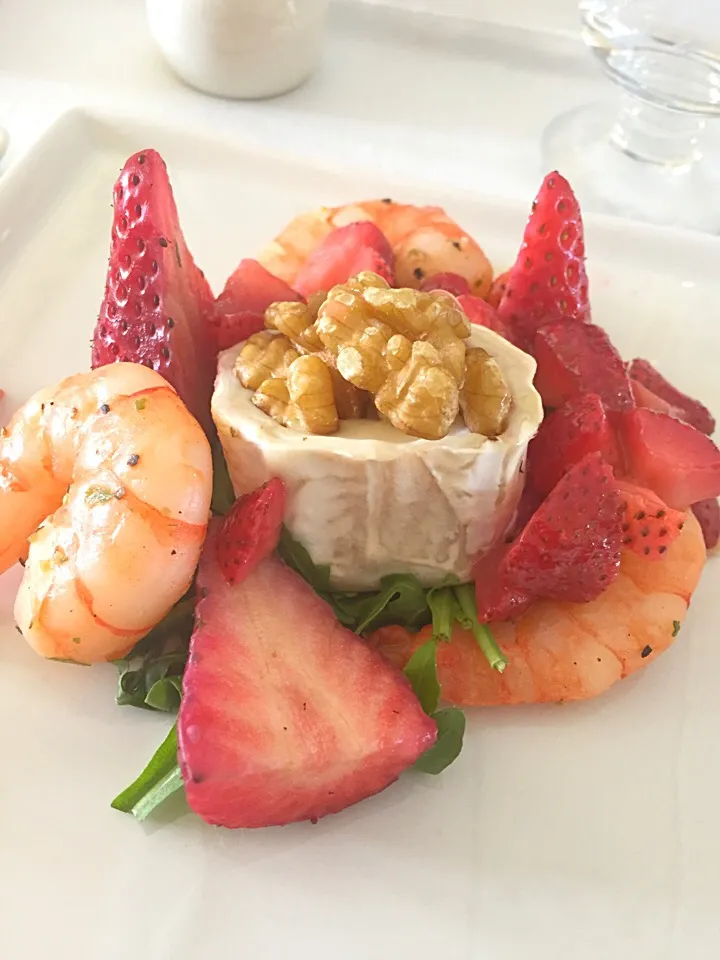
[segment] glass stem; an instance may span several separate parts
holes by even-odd
[[[634,159],[672,169],[685,170],[702,157],[700,142],[705,128],[705,120],[697,116],[672,110],[642,101],[628,93],[623,95],[620,111],[610,134],[610,142],[617,148]]]

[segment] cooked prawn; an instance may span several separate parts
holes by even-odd
[[[22,557],[28,538],[31,544],[15,606],[16,623],[27,640],[42,656],[88,663],[121,657],[166,614],[191,584],[207,525],[212,483],[211,453],[206,437],[175,392],[161,376],[143,365],[117,363],[70,377],[56,387],[40,391],[17,412],[0,435],[0,573]]]
[[[610,686],[654,660],[671,645],[686,614],[690,598],[699,580],[706,556],[701,529],[692,514],[688,514],[684,530],[661,560],[647,560],[630,551],[623,552],[619,578],[596,600],[583,604],[537,601],[515,622],[491,624],[492,633],[510,661],[502,674],[491,669],[472,635],[457,627],[450,643],[438,644],[438,673],[444,700],[466,706],[492,706],[588,699],[607,690]],[[415,635],[398,626],[379,629],[369,641],[398,666],[404,666],[414,649],[431,637],[431,627]]]
[[[492,266],[480,246],[439,207],[402,204],[386,200],[372,200],[335,207],[323,207],[295,217],[258,258],[265,268],[291,285],[310,254],[334,229],[354,222],[371,221],[384,233],[395,254],[398,285],[418,288],[425,277],[444,272],[456,273],[467,280],[474,294],[484,296],[489,292],[492,282]]]

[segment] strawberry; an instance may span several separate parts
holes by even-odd
[[[585,252],[582,220],[579,205],[568,182],[557,171],[547,175],[534,202],[525,230],[523,241],[515,263],[509,272],[506,287],[498,308],[499,316],[514,328],[520,340],[530,345],[538,328],[549,322],[564,319],[583,321],[589,320],[588,284],[585,267]]]
[[[650,559],[660,559],[666,553],[669,546],[680,534],[684,526],[685,513],[670,508],[652,491],[625,481],[617,481],[622,501],[621,529],[623,546],[632,550],[640,556]]]
[[[501,320],[496,310],[481,298],[468,294],[458,296],[458,302],[471,323],[490,329],[507,339],[512,341],[512,331],[506,323]]]
[[[619,428],[629,476],[638,483],[651,489],[671,507],[682,509],[701,500],[716,497],[720,492],[720,452],[711,439],[691,426],[666,414],[643,408],[624,411],[619,418]]]
[[[538,364],[535,384],[547,407],[556,407],[579,394],[596,393],[608,411],[618,411],[635,406],[628,376],[621,357],[602,328],[589,323],[580,324],[571,320],[561,320],[544,326],[535,336],[535,356]]]
[[[629,376],[657,397],[664,401],[676,410],[679,417],[700,431],[709,435],[715,431],[715,420],[711,413],[701,402],[690,397],[680,391],[665,379],[647,360],[636,358],[629,364],[628,369]]]
[[[118,361],[140,362],[156,370],[172,384],[190,410],[207,430],[211,430],[210,399],[215,373],[215,348],[207,329],[214,307],[212,291],[188,250],[179,224],[177,211],[165,164],[157,151],[147,150],[136,154],[127,161],[114,187],[114,212],[109,263],[104,297],[94,334],[92,348],[92,368]]]
[[[302,299],[291,287],[265,269],[260,263],[252,259],[243,259],[227,281],[223,290],[215,302],[215,312],[211,322],[218,350],[223,350],[243,341],[264,328],[264,313],[271,303],[294,301]]]
[[[487,297],[487,302],[497,310],[504,295],[507,286],[507,282],[510,275],[510,270],[508,270],[499,275],[494,279],[489,293]]]
[[[458,274],[450,272],[440,272],[424,280],[420,286],[420,291],[431,292],[437,290],[442,290],[450,293],[457,297],[470,294],[470,287],[468,281],[463,277]]]
[[[619,462],[619,453],[616,440],[601,399],[597,394],[589,393],[572,398],[546,417],[529,447],[527,469],[528,483],[543,496],[548,495],[568,469],[590,452],[598,452],[608,464],[615,465]]]
[[[357,222],[335,229],[310,255],[296,277],[295,286],[298,292],[306,298],[319,291],[328,291],[335,285],[344,283],[361,272],[370,271],[383,277],[391,286],[395,286],[395,258],[389,243],[377,226],[370,222]]]
[[[692,505],[692,509],[701,527],[706,548],[709,550],[714,548],[720,539],[720,507],[716,498],[708,498]]]
[[[237,499],[224,521],[217,539],[217,558],[226,581],[230,585],[237,584],[246,578],[256,566],[276,549],[280,537],[285,505],[285,487],[281,479],[273,478],[260,488]]]
[[[597,453],[590,453],[571,468],[533,515],[518,538],[505,549],[493,573],[482,559],[475,568],[476,592],[479,618],[484,622],[516,616],[534,599],[544,598],[563,601],[584,602],[599,596],[618,575],[621,537],[620,518],[621,498],[611,469]]]
[[[315,819],[341,810],[384,789],[437,740],[436,723],[424,713],[406,678],[356,635],[338,623],[331,609],[307,583],[275,557],[266,558],[239,586],[229,587],[216,560],[216,527],[212,529],[199,566],[197,618],[183,682],[183,697],[178,720],[179,759],[189,806],[206,821],[228,827],[261,827]]]
[[[659,412],[666,413],[679,419],[683,419],[679,411],[666,401],[660,398],[638,381],[631,378],[630,383],[633,398],[636,406],[655,410]]]

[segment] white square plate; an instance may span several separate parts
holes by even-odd
[[[710,562],[679,640],[662,659],[598,700],[573,705],[474,711],[462,758],[438,779],[409,774],[384,794],[319,823],[243,833],[211,828],[189,814],[167,825],[158,820],[143,826],[109,808],[109,801],[138,771],[168,728],[168,718],[114,705],[114,668],[77,668],[39,660],[12,630],[12,602],[19,572],[11,571],[0,582],[0,955],[5,959],[122,960],[138,954],[160,960],[311,957],[315,960],[367,960],[371,958],[534,960],[715,960],[720,949],[720,833],[716,813],[720,799],[718,569]],[[243,149],[237,143],[76,113],[66,116],[0,184],[0,385],[8,392],[3,415],[41,385],[88,366],[90,338],[103,291],[114,179],[128,154],[154,145],[168,161],[187,241],[217,290],[241,257],[250,256],[296,213],[315,205],[345,202],[371,195],[442,204],[484,245],[500,270],[509,263],[519,242],[530,199],[516,204],[400,183],[366,173],[329,171]],[[675,381],[720,411],[718,303],[720,299],[720,240],[589,218],[587,240],[594,312],[626,356],[646,355]]]

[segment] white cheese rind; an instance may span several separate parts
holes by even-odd
[[[471,433],[459,423],[444,440],[430,441],[406,436],[383,421],[342,421],[339,432],[331,436],[308,435],[282,427],[252,404],[250,391],[242,387],[232,371],[241,344],[222,353],[211,407],[236,494],[248,492],[276,475],[287,485],[288,503],[285,522],[291,534],[305,545],[316,563],[330,566],[332,586],[345,590],[373,590],[386,573],[413,572],[426,586],[441,582],[449,573],[465,581],[470,578],[473,557],[491,548],[503,535],[514,514],[523,484],[522,468],[528,444],[542,420],[541,400],[532,385],[535,361],[491,331],[475,326],[469,344],[485,348],[498,361],[514,398],[506,432],[495,441]]]

